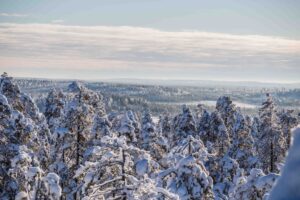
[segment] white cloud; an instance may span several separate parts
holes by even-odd
[[[51,23],[58,24],[66,22],[65,21],[61,19],[54,19],[56,20],[52,20]]]
[[[22,17],[20,18],[24,17],[28,17],[29,16],[25,14],[11,13],[0,13],[0,16],[5,17]]]
[[[4,23],[0,25],[0,45],[1,61],[0,68],[5,65],[4,61],[12,66],[17,64],[27,66],[35,66],[37,59],[40,66],[51,69],[55,66],[59,66],[67,69],[71,64],[78,69],[85,70],[104,69],[108,70],[109,67],[122,70],[130,68],[132,71],[153,70],[160,74],[160,70],[178,72],[185,70],[187,77],[189,70],[191,75],[195,75],[195,69],[198,73],[203,72],[213,74],[215,70],[233,70],[252,74],[255,70],[262,69],[279,70],[288,68],[292,72],[299,72],[300,41],[268,36],[246,35],[234,35],[219,33],[214,33],[195,31],[169,32],[146,28],[132,27],[86,26],[72,26],[53,24],[14,24]]]

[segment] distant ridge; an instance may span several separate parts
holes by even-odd
[[[202,87],[244,87],[267,88],[300,88],[300,82],[294,83],[282,83],[270,82],[248,81],[229,81],[207,80],[187,80],[165,79],[140,79],[120,78],[92,80],[69,79],[56,79],[28,77],[17,77],[16,80],[36,80],[59,81],[74,81],[76,80],[86,82],[102,82],[111,83],[124,84],[145,85],[149,85],[172,86],[179,86]]]

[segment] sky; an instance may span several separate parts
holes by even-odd
[[[66,79],[74,79],[97,80],[122,78],[139,79],[163,79],[241,81],[279,82],[300,82],[300,0],[209,0],[190,0],[186,1],[178,0],[78,0],[0,0],[0,72],[7,71],[11,76],[22,77],[32,77]]]

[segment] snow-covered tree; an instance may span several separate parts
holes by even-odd
[[[49,128],[51,130],[52,134],[55,130],[57,128],[61,125],[61,121],[63,120],[64,115],[64,111],[66,103],[65,94],[60,90],[56,90],[54,89],[50,91],[46,99],[45,112],[45,117],[46,117]]]
[[[118,128],[117,131],[119,134],[120,135],[126,136],[128,142],[136,144],[137,142],[136,129],[137,125],[135,119],[134,121],[134,116],[131,111],[126,111],[122,116],[119,123],[120,123]]]
[[[168,139],[168,140],[172,140],[173,138],[173,136],[171,130],[172,126],[171,122],[171,118],[170,118],[169,114],[163,114],[165,115],[161,115],[159,121],[159,130],[162,136]]]
[[[45,116],[41,113],[39,111],[35,103],[31,97],[21,92],[18,85],[13,82],[13,78],[8,76],[7,73],[1,74],[0,83],[0,93],[3,94],[13,110],[18,111],[20,115],[24,115],[21,117],[31,121],[32,128],[37,135],[36,139],[37,141],[37,147],[36,152],[38,155],[41,166],[43,170],[46,170],[49,160],[50,143],[49,145],[50,137],[50,131],[48,128],[47,122]]]
[[[277,178],[278,178],[278,174],[271,173],[267,175],[265,175],[263,171],[260,169],[252,168],[248,177],[242,176],[236,179],[234,183],[234,189],[233,189],[231,194],[229,195],[230,199],[239,200],[250,200],[248,199],[263,200],[268,199],[269,193]]]
[[[278,113],[279,123],[282,130],[285,138],[286,138],[286,146],[288,150],[289,148],[291,143],[292,133],[292,128],[296,127],[298,123],[297,117],[293,115],[294,110],[282,110],[282,111]]]
[[[208,172],[205,168],[203,164],[200,160],[195,158],[191,155],[181,159],[174,167],[171,167],[161,172],[158,176],[158,186],[165,188],[169,191],[178,195],[181,200],[196,199],[214,199],[213,188],[213,181]]]
[[[259,115],[261,123],[260,122],[258,141],[258,156],[262,165],[263,171],[267,173],[270,172],[278,172],[278,169],[276,165],[282,163],[284,160],[286,149],[286,141],[280,128],[278,124],[278,118],[277,118],[275,105],[270,95],[267,93],[267,100],[261,104],[262,106],[259,111]]]
[[[42,178],[45,173],[41,167],[40,158],[43,162],[45,158],[40,156],[39,136],[33,120],[26,118],[23,114],[18,111],[13,109],[4,95],[0,94],[0,130],[1,128],[0,135],[1,138],[0,143],[0,161],[1,165],[0,176],[0,199],[16,199],[20,198],[33,199],[38,199],[43,195],[40,193]]]
[[[74,82],[69,86],[71,101],[67,103],[65,118],[61,123],[61,127],[57,128],[54,134],[55,140],[55,149],[54,151],[56,155],[54,163],[51,165],[51,169],[58,173],[62,177],[62,186],[63,198],[70,198],[76,194],[71,192],[77,187],[78,180],[74,178],[75,170],[77,170],[84,159],[84,152],[86,148],[88,148],[95,133],[93,128],[95,128],[94,119],[98,116],[106,115],[102,101],[102,96],[99,94],[89,90],[80,83]]]
[[[150,181],[149,177],[156,176],[159,166],[156,162],[152,160],[150,154],[145,151],[131,145],[129,147],[126,143],[126,137],[123,136],[119,137],[112,137],[106,136],[102,138],[100,146],[95,146],[88,149],[85,154],[87,159],[76,172],[75,177],[79,180],[79,184],[77,188],[77,192],[80,198],[87,199],[95,197],[106,199],[112,198],[131,199],[136,199],[138,197],[142,199],[147,199],[147,197],[154,195],[159,195],[155,185],[150,185],[154,189],[150,193],[149,188],[144,192],[142,192],[142,187],[146,187],[148,181]],[[139,185],[144,182],[146,185]]]
[[[234,187],[233,183],[234,177],[238,174],[240,170],[239,165],[235,159],[233,159],[227,155],[224,156],[224,157],[216,159],[218,160],[217,168],[214,174],[214,181],[215,179],[214,189],[216,196],[222,199],[223,198],[227,196],[228,196],[230,190]]]
[[[232,101],[230,97],[224,96],[221,97],[217,99],[216,108],[219,113],[220,113],[223,120],[228,131],[230,137],[232,137],[233,132],[233,128],[235,121],[235,116],[236,108]]]
[[[174,138],[175,142],[187,137],[188,136],[190,135],[195,136],[196,134],[196,127],[194,118],[190,109],[185,105],[183,105],[182,108],[182,113],[176,116],[173,121]]]
[[[149,111],[150,110],[146,110],[144,114],[142,119],[141,132],[139,139],[140,139],[140,145],[143,149],[148,150],[149,150],[150,146],[154,139],[157,135],[156,128],[154,127],[156,127],[154,123],[151,115]]]
[[[94,116],[92,131],[91,129],[92,135],[92,140],[97,143],[98,140],[105,136],[112,136],[112,130],[111,132],[112,125],[110,121],[109,121],[107,116],[102,113],[97,113],[95,117]]]
[[[209,142],[213,143],[213,147],[214,147],[216,152],[218,156],[222,157],[227,151],[229,147],[230,143],[229,135],[226,127],[222,118],[218,111],[216,111],[212,113],[210,117],[211,118],[210,123],[210,127],[209,134],[207,137]]]
[[[203,112],[200,119],[199,118],[198,130],[200,137],[205,144],[207,144],[205,143],[211,139],[210,136],[210,123],[211,117],[210,119],[210,114],[207,110],[203,110]]]
[[[235,124],[233,128],[233,137],[231,146],[229,151],[229,155],[234,159],[236,159],[239,164],[240,167],[243,168],[248,171],[252,168],[255,167],[256,162],[257,164],[257,159],[255,155],[254,142],[254,141],[251,134],[251,122],[249,118],[243,116],[240,112],[236,112],[236,120]]]

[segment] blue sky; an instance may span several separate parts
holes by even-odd
[[[300,71],[300,1],[294,0],[253,0],[249,1],[241,0],[212,0],[208,1],[194,0],[185,1],[179,0],[80,0],[32,0],[28,1],[20,0],[0,0],[0,71],[6,71],[15,76],[55,78],[74,78],[99,80],[109,78],[207,79],[220,80],[236,80],[278,82],[298,82]]]

